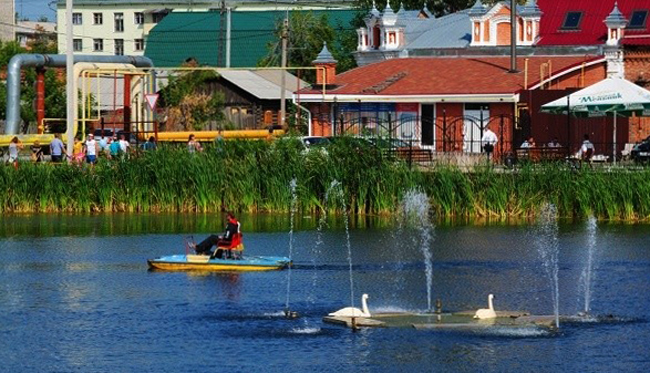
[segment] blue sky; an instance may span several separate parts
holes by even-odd
[[[0,0],[0,8],[5,7],[2,5],[15,1],[16,7],[15,5],[16,11],[20,17],[25,17],[31,20],[37,20],[42,15],[47,17],[51,21],[56,21],[56,12],[51,9],[56,9],[56,4],[51,0]],[[51,1],[53,3],[48,6]]]

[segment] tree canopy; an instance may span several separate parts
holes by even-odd
[[[360,26],[361,14],[359,15],[355,25],[338,24],[332,27],[326,14],[318,16],[308,10],[299,12],[291,12],[289,16],[287,63],[289,67],[294,66],[312,66],[312,61],[314,61],[326,42],[330,51],[338,62],[337,71],[342,72],[357,66],[351,53],[356,50],[357,38],[355,29]],[[281,44],[281,38],[283,27],[283,19],[277,19],[274,33],[278,39],[268,45],[269,52],[258,64],[258,66],[280,66],[282,49]],[[302,71],[301,79],[312,82],[316,78],[313,70]]]
[[[66,109],[66,98],[65,79],[63,74],[57,72],[57,69],[47,69],[45,75],[45,116],[53,118],[61,118],[65,117]],[[14,55],[24,53],[41,53],[46,54],[57,53],[56,43],[44,38],[38,38],[28,44],[29,50],[20,46],[17,42],[0,42],[0,70],[6,72],[9,61]],[[36,117],[34,106],[36,95],[35,89],[36,73],[34,69],[24,69],[21,81],[21,101],[20,106],[21,117],[25,125],[35,123]],[[0,82],[0,117],[6,118],[6,81]]]

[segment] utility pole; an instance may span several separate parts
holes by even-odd
[[[226,28],[226,62],[225,66],[226,68],[230,68],[231,52],[231,10],[230,6],[227,6],[226,9],[227,16],[226,23],[227,21]]]
[[[280,113],[279,124],[284,127],[285,123],[286,113],[286,77],[287,57],[288,30],[289,22],[288,18],[285,18],[283,25],[282,34],[282,48],[281,65],[282,69],[281,80],[281,92]]]
[[[226,14],[226,8],[225,1],[222,1],[221,3],[219,25],[218,52],[217,61],[216,67],[225,67],[226,65],[224,62],[224,49],[226,40],[225,30]]]
[[[72,20],[73,0],[66,0],[66,29],[65,33],[66,39],[66,81],[67,109],[66,113],[67,131],[67,154],[72,157],[73,151],[75,133],[73,133],[74,125],[74,119],[75,115],[74,110],[74,101],[76,97],[73,84],[74,83],[73,70],[74,59],[73,54],[73,28]]]
[[[517,43],[517,37],[516,14],[516,0],[510,0],[511,22],[511,60],[510,73],[514,73],[518,72],[516,59],[517,57],[516,47]]]

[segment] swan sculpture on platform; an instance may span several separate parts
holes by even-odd
[[[367,303],[367,299],[369,298],[368,294],[363,294],[361,298],[362,306],[361,310],[355,307],[346,307],[335,312],[329,314],[329,316],[342,317],[364,317],[368,318],[371,317],[368,307]]]
[[[488,309],[478,309],[475,314],[474,317],[476,319],[492,319],[497,317],[497,315],[494,309],[493,302],[494,295],[489,293],[488,298]]]

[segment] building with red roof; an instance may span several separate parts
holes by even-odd
[[[498,154],[512,151],[520,141],[531,136],[545,142],[555,137],[568,146],[579,144],[583,133],[590,133],[598,151],[605,154],[611,145],[611,128],[606,119],[568,119],[538,113],[540,105],[611,76],[624,77],[640,85],[648,85],[650,70],[650,24],[650,0],[577,0],[562,2],[551,0],[531,0],[516,9],[517,47],[516,72],[511,72],[509,52],[511,36],[509,3],[501,2],[488,8],[479,0],[470,9],[434,19],[425,9],[417,12],[400,9],[395,13],[389,6],[382,13],[374,7],[365,20],[366,26],[358,30],[358,49],[355,56],[361,67],[335,75],[335,62],[325,47],[314,64],[319,67],[318,84],[296,93],[293,97],[309,108],[312,117],[311,134],[328,135],[335,133],[386,133],[402,139],[416,139],[416,145],[436,151],[481,152],[481,137],[489,127],[499,138]],[[617,139],[618,143],[634,142],[649,132],[640,118],[631,118],[629,133],[626,120]]]
[[[539,46],[547,46],[570,45],[578,46],[591,45],[604,45],[607,39],[608,29],[604,21],[610,14],[616,5],[620,12],[628,21],[622,43],[624,45],[650,45],[650,5],[649,0],[575,0],[567,1],[545,0],[537,0],[537,4],[543,12],[540,24],[539,40],[535,44]]]

